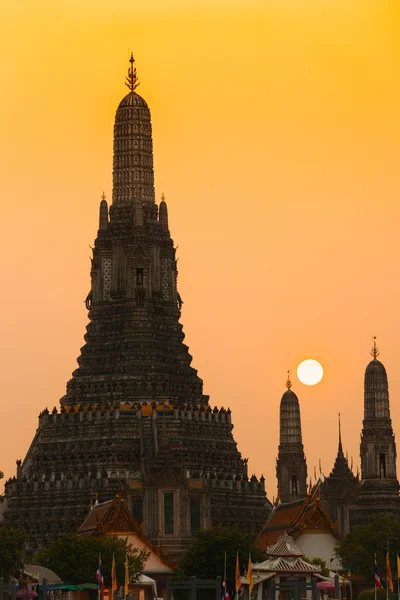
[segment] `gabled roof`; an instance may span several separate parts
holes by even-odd
[[[279,537],[277,541],[274,545],[267,547],[266,552],[269,557],[300,557],[304,556],[304,552],[295,544],[293,538],[286,533]]]
[[[305,562],[302,558],[296,558],[294,559],[278,557],[279,558],[272,558],[267,560],[262,563],[253,565],[253,570],[264,571],[269,571],[278,573],[281,572],[308,573],[319,573],[322,567]]]
[[[303,558],[304,552],[297,546],[292,537],[285,533],[284,535],[280,536],[274,545],[268,547],[266,550],[268,558],[264,562],[253,565],[253,571],[263,572],[267,571],[276,573],[283,572],[306,573],[320,573],[321,567],[306,562]]]
[[[164,564],[174,572],[176,569],[176,565],[170,562],[166,552],[161,548],[155,545],[144,535],[142,530],[125,503],[123,498],[118,495],[112,500],[95,504],[88,514],[85,520],[78,530],[78,535],[87,535],[91,536],[113,534],[121,533],[134,534],[142,541],[149,551],[157,555]]]
[[[273,511],[263,530],[261,532],[256,542],[257,547],[264,550],[272,544],[274,544],[283,533],[287,533],[295,539],[299,537],[303,532],[312,533],[320,533],[324,532],[331,533],[336,539],[340,539],[337,527],[332,521],[327,513],[320,500],[320,489],[322,482],[320,479],[305,499],[294,502],[282,504],[278,504]]]
[[[95,504],[78,530],[78,535],[103,535],[115,531],[133,531],[138,534],[140,528],[121,497],[117,496],[112,500]]]

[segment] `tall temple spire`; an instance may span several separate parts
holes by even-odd
[[[326,477],[322,486],[322,498],[333,522],[337,522],[341,533],[345,532],[347,521],[345,507],[347,503],[356,504],[359,485],[349,466],[347,457],[343,451],[341,427],[341,416],[338,412],[338,449],[336,458],[331,473]]]
[[[176,563],[195,531],[216,525],[233,527],[255,536],[268,513],[264,478],[248,477],[246,459],[242,458],[234,439],[230,410],[211,408],[208,396],[203,394],[203,383],[192,363],[180,320],[182,302],[178,290],[178,274],[175,244],[171,236],[165,199],[157,206],[154,193],[153,148],[150,111],[144,99],[136,93],[138,83],[132,55],[127,81],[129,92],[118,105],[115,118],[112,204],[109,209],[104,195],[100,203],[99,225],[91,262],[91,287],[85,302],[89,321],[77,368],[73,373],[61,402],[61,410],[43,411],[39,416],[39,426],[16,480],[7,483],[7,521],[25,531],[30,549],[48,545],[52,539],[77,530],[87,515],[90,496],[98,490],[100,503],[114,499],[116,493],[123,495],[134,516],[143,526],[143,533],[157,546],[168,547],[169,558]]]
[[[373,337],[374,343],[371,352],[373,359],[366,368],[364,382],[364,417],[360,448],[361,462],[361,479],[360,502],[375,505],[380,503],[385,504],[392,499],[397,501],[399,497],[399,484],[396,471],[396,447],[390,415],[388,380],[385,367],[378,359],[379,351],[376,344],[376,337]]]
[[[341,424],[340,411],[338,414],[338,453],[343,453],[342,441],[341,434]]]
[[[280,407],[280,441],[276,468],[278,483],[278,491],[280,499],[282,503],[288,502],[306,497],[307,493],[307,469],[302,440],[300,409],[298,399],[296,395],[291,389],[292,385],[290,377],[290,372],[288,370],[286,384],[287,390],[282,397]]]
[[[142,226],[146,219],[156,220],[157,216],[157,209],[155,205],[152,128],[150,111],[144,99],[135,91],[139,84],[134,65],[133,54],[131,57],[126,84],[130,91],[122,100],[117,108],[114,129],[113,193],[113,207],[111,212],[118,214],[118,220],[128,221],[133,219],[135,225]],[[115,207],[127,207],[119,209]]]

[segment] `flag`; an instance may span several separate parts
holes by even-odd
[[[100,594],[103,592],[104,588],[104,578],[101,557],[99,553],[99,563],[97,571],[96,576],[98,583],[98,590]]]
[[[252,570],[251,554],[249,553],[248,569],[247,572],[246,580],[249,585],[249,592],[251,596],[251,594],[254,586],[254,582]]]
[[[391,592],[393,592],[393,584],[390,567],[389,555],[387,552],[386,557],[386,573],[387,585]]]
[[[400,559],[398,554],[397,557],[397,578],[400,579]]]
[[[239,591],[241,587],[241,582],[240,569],[238,553],[237,554],[236,559],[236,563],[235,582],[235,586],[236,592],[240,592]]]
[[[128,596],[129,590],[129,568],[128,555],[126,555],[125,568],[125,580],[124,591],[125,597]]]
[[[229,594],[227,590],[227,586],[225,578],[222,583],[222,600],[230,600]]]
[[[115,557],[113,553],[112,567],[111,572],[111,578],[112,582],[111,591],[112,593],[117,590],[117,583],[116,568]]]
[[[382,589],[381,579],[380,578],[378,566],[376,558],[376,555],[374,555],[374,563],[375,581],[375,586],[380,589]]]

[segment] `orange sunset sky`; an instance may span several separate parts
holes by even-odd
[[[0,467],[6,478],[15,474],[15,459],[23,458],[35,433],[39,411],[57,405],[76,362],[87,322],[84,300],[89,290],[90,247],[96,235],[101,192],[111,197],[113,119],[118,103],[127,91],[124,84],[130,50],[134,50],[142,94],[152,111],[157,198],[166,193],[172,235],[179,248],[179,289],[184,302],[182,317],[187,342],[212,406],[231,406],[239,450],[249,459],[250,473],[265,474],[269,498],[276,494],[275,464],[278,442],[279,402],[285,389],[286,372],[305,358],[316,358],[324,365],[325,377],[317,387],[305,387],[293,376],[293,389],[299,397],[309,475],[321,457],[323,471],[328,475],[337,450],[337,413],[341,411],[344,447],[359,465],[359,439],[363,415],[363,377],[375,333],[388,374],[394,430],[400,438],[400,227],[400,7],[396,0],[10,0],[2,2],[0,33],[1,296]]]

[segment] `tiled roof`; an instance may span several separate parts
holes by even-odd
[[[267,548],[268,559],[261,563],[253,565],[253,571],[261,574],[266,571],[271,572],[320,573],[320,567],[306,562],[303,558],[304,553],[295,543],[292,537],[286,534],[280,536],[275,544]]]
[[[266,551],[268,556],[281,557],[303,557],[304,553],[295,543],[292,537],[291,537],[285,533],[284,535],[280,536],[275,544],[271,546],[267,547]]]
[[[135,520],[123,499],[118,495],[112,500],[99,503],[92,508],[78,531],[78,535],[85,535],[92,536],[110,534],[115,532],[122,533],[120,532],[134,533],[138,538],[142,540],[149,550],[158,556],[162,562],[172,570],[176,570],[176,565],[171,562],[163,549],[155,545],[148,539],[144,535],[141,528]]]
[[[294,502],[277,505],[259,536],[256,542],[256,546],[263,550],[275,543],[280,536],[286,532],[295,539],[305,531],[310,533],[314,531],[325,531],[329,532],[338,539],[340,539],[337,528],[330,518],[323,506],[319,498],[321,482],[319,480],[310,493],[305,499]]]

